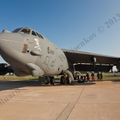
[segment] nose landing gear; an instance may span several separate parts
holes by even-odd
[[[68,70],[64,71],[63,70],[63,75],[61,76],[60,83],[62,84],[66,84],[64,85],[69,84],[73,84],[71,83],[75,80],[74,79],[72,72],[71,72]]]

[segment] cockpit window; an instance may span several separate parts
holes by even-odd
[[[13,31],[15,33],[19,32],[22,28],[18,28]]]
[[[37,34],[33,31],[32,30],[32,35],[37,36]]]
[[[30,34],[30,29],[24,29],[26,28],[23,29],[19,32],[22,32],[26,34]]]
[[[43,39],[44,39],[44,37],[38,33],[36,32],[38,36],[39,37]]]
[[[29,28],[25,28],[21,27],[22,28],[18,28],[13,31],[14,33],[18,33],[19,32],[20,33],[21,32],[25,34],[30,34],[34,36],[38,36],[39,38],[44,39],[44,37],[40,34],[35,31],[33,31],[33,30]]]

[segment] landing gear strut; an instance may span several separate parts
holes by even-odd
[[[60,83],[63,84],[72,84],[72,83],[74,79],[73,74],[68,70],[64,71],[63,70],[63,75],[61,76]]]

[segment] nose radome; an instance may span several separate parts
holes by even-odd
[[[1,32],[0,35],[0,41],[6,40],[8,37],[7,36],[9,35],[6,35],[6,32]]]
[[[8,47],[10,47],[10,43],[12,39],[11,36],[11,34],[10,33],[2,32],[0,34],[0,51],[2,51],[6,49]]]
[[[4,32],[4,31],[0,33],[0,44],[3,44],[9,42],[14,41],[14,35],[10,32]],[[9,47],[9,46],[8,45],[8,47]]]

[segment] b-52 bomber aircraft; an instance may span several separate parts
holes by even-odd
[[[4,60],[8,62],[12,67],[16,75],[21,76],[25,75],[42,76],[48,76],[52,78],[55,75],[67,75],[66,80],[68,80],[68,83],[72,83],[70,82],[74,80],[73,72],[75,68],[76,64],[77,66],[77,70],[82,70],[82,68],[89,71],[90,70],[92,71],[96,69],[96,70],[101,71],[107,70],[113,66],[116,65],[120,71],[120,59],[119,57],[115,57],[100,55],[92,53],[78,51],[74,50],[70,50],[62,49],[59,48],[48,40],[41,34],[27,27],[21,27],[23,28],[18,28],[11,32],[4,30],[0,33],[0,53]]]

